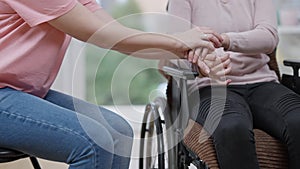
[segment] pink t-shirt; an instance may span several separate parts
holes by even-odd
[[[79,2],[92,11],[94,11],[101,7],[93,0],[12,0],[0,0],[0,88],[9,87],[29,93],[43,98],[47,93],[54,80],[57,75],[67,48],[70,42],[71,37],[56,29],[47,23],[49,21],[63,15],[72,9]]]
[[[232,80],[232,84],[245,84],[270,81],[277,81],[277,77],[274,71],[271,71],[268,66],[269,58],[265,53],[271,53],[278,44],[276,9],[272,1],[274,0],[169,0],[169,13],[184,19],[191,24],[186,24],[186,26],[179,24],[175,27],[180,27],[181,31],[184,29],[191,28],[192,24],[198,26],[209,27],[220,33],[227,33],[230,39],[230,43],[229,52],[225,51],[221,48],[216,50],[217,53],[221,54],[226,52],[230,53],[232,70],[230,74],[226,77]],[[210,81],[209,78],[200,78],[196,80],[200,87],[210,85]]]

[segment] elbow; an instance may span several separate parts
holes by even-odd
[[[91,41],[92,35],[93,34],[87,33],[83,33],[79,34],[78,32],[75,34],[76,33],[72,34],[68,34],[71,36],[79,40],[84,42],[88,42]]]
[[[279,43],[279,39],[278,32],[276,28],[270,28],[266,30],[266,35],[267,35],[265,39],[266,39],[265,44],[266,45],[265,48],[265,53],[268,54],[272,53],[277,47],[278,43]]]
[[[279,42],[279,38],[277,34],[272,34],[270,38],[269,39],[269,44],[267,48],[267,52],[265,53],[269,54],[273,52],[277,47]]]

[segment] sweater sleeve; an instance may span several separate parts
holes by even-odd
[[[250,54],[265,53],[271,53],[276,47],[279,41],[277,29],[276,8],[272,1],[273,0],[255,0],[254,23],[254,29],[249,31],[241,32],[231,32],[227,33],[230,39],[230,44],[228,50],[230,51],[246,53]]]

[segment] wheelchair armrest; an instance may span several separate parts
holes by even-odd
[[[281,83],[287,87],[291,89],[297,93],[300,94],[300,79],[299,74],[300,64],[300,60],[295,60],[295,59],[293,60],[284,60],[283,62],[285,66],[291,66],[293,70],[293,75],[283,74],[282,75]]]
[[[168,66],[164,66],[163,69],[164,72],[169,75],[173,77],[182,79],[187,80],[192,80],[196,78],[196,76],[199,76],[199,72],[197,68],[198,67],[192,66],[192,70],[189,69],[177,68],[172,67]]]
[[[296,77],[300,76],[299,75],[300,61],[300,60],[292,59],[288,60],[284,60],[283,62],[285,66],[291,66],[293,70],[293,75]]]

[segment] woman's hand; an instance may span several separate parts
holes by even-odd
[[[218,33],[212,29],[207,27],[198,27],[199,30],[202,34],[201,40],[208,41],[216,48],[222,47],[223,41],[223,37]],[[186,57],[189,61],[193,63],[197,63],[198,59],[201,58],[203,59],[208,54],[214,51],[208,48],[202,47],[198,48],[196,48],[192,50],[189,50],[186,56]]]
[[[200,55],[202,55],[202,53],[209,53],[215,50],[215,48],[214,43],[209,40],[210,39],[210,35],[205,34],[200,28],[197,27],[184,32],[173,35],[181,42],[182,47],[175,47],[180,50],[176,52],[180,52],[182,56],[181,58],[186,58],[190,60],[190,61],[194,61],[194,63],[196,63]]]
[[[230,40],[227,34],[223,33],[224,34],[221,34],[222,39],[223,37],[222,45],[221,46],[225,49],[223,50],[228,50],[230,44]]]
[[[202,75],[202,76],[209,77],[213,80],[220,84],[228,85],[231,81],[230,79],[226,79],[226,75],[231,72],[231,67],[230,65],[231,61],[228,53],[222,56],[216,56],[215,52],[210,54],[206,55],[207,56],[203,59],[199,59],[197,63],[198,63],[199,68]]]
[[[215,48],[223,47],[222,46],[222,44],[224,40],[222,36],[218,33],[212,29],[208,27],[199,27],[202,32],[206,35],[207,40],[211,41],[213,44]]]

